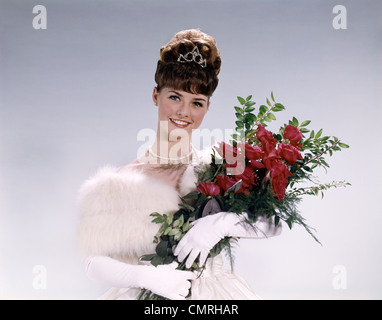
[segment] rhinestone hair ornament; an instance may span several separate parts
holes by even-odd
[[[194,62],[198,64],[203,68],[204,68],[207,66],[207,62],[199,52],[199,50],[197,46],[195,46],[192,51],[189,52],[184,55],[180,54],[180,55],[177,61],[181,62],[182,63],[187,63]]]

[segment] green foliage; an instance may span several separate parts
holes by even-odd
[[[255,133],[255,127],[259,124],[266,126],[268,122],[270,122],[277,119],[274,112],[278,112],[283,110],[286,108],[280,103],[276,103],[272,92],[271,96],[272,102],[267,99],[266,98],[267,104],[260,105],[259,109],[257,113],[255,113],[256,109],[255,107],[256,102],[252,101],[252,94],[245,99],[239,96],[237,98],[240,105],[234,107],[237,120],[235,121],[236,127],[235,129],[238,134],[239,135],[234,137],[234,140],[238,141],[237,136],[243,136],[247,138],[251,136]],[[244,131],[244,135],[240,134]]]

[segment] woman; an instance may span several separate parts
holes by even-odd
[[[218,241],[226,236],[260,238],[276,235],[281,231],[267,221],[258,221],[255,228],[245,228],[239,216],[232,213],[222,212],[199,219],[183,238],[174,252],[180,262],[186,259],[186,266],[190,266],[198,257],[201,265],[206,261],[206,270],[200,275],[187,271],[176,270],[174,264],[155,267],[142,262],[138,259],[143,255],[155,252],[155,244],[153,239],[158,230],[158,225],[152,222],[151,212],[170,213],[178,210],[179,196],[185,195],[196,188],[196,176],[193,168],[201,162],[205,163],[211,161],[210,152],[205,154],[194,149],[191,143],[191,132],[199,127],[208,111],[211,97],[218,84],[218,79],[221,63],[221,59],[214,38],[198,30],[193,29],[179,32],[161,49],[155,77],[156,85],[152,95],[154,104],[158,107],[158,124],[156,140],[146,153],[129,165],[119,168],[107,166],[101,168],[80,187],[79,194],[80,205],[82,214],[79,225],[79,245],[86,258],[86,271],[89,277],[112,287],[100,298],[105,299],[136,299],[143,288],[170,299],[185,299],[192,285],[190,299],[258,299],[257,295],[253,293],[243,279],[233,273],[222,268],[223,261],[220,256],[207,260],[208,253]]]

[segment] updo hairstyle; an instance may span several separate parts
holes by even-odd
[[[157,64],[157,69],[155,75],[155,81],[157,85],[158,92],[165,87],[171,88],[184,91],[195,94],[202,94],[211,97],[216,88],[219,80],[218,77],[221,65],[221,58],[216,43],[215,39],[197,29],[179,31],[167,44],[161,47],[160,52],[160,58]],[[177,61],[181,55],[186,56],[191,56],[188,54],[194,50],[196,46],[202,60],[207,60],[204,66],[194,61],[188,62]]]

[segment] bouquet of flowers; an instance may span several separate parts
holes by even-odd
[[[282,127],[275,133],[266,129],[268,123],[277,119],[275,113],[285,110],[284,105],[276,102],[272,92],[270,99],[266,99],[266,104],[260,106],[257,112],[251,95],[246,98],[238,97],[239,106],[235,106],[236,128],[230,143],[220,142],[212,149],[212,162],[196,167],[198,177],[197,190],[180,198],[179,210],[173,214],[168,215],[155,212],[151,214],[154,223],[160,224],[160,228],[154,240],[157,244],[155,253],[143,256],[141,260],[150,261],[152,265],[169,264],[177,260],[173,253],[178,243],[192,226],[192,222],[205,216],[219,212],[233,212],[240,214],[247,213],[246,221],[251,225],[260,217],[272,218],[276,226],[282,219],[291,229],[294,224],[300,224],[318,243],[319,241],[298,211],[297,207],[305,195],[324,196],[324,192],[330,188],[344,187],[351,184],[345,181],[335,181],[324,184],[317,182],[312,173],[317,167],[330,168],[325,157],[350,146],[334,136],[325,136],[322,129],[316,131],[307,129],[311,121],[307,120],[300,123],[295,117]],[[225,237],[210,252],[209,257],[214,257],[224,249],[228,252],[232,267],[233,259],[231,249],[236,238]],[[142,290],[140,299],[165,299],[146,290]],[[185,262],[179,263],[177,269],[194,271],[201,270],[196,261],[189,270],[185,267]],[[301,186],[301,182],[310,182],[309,187]]]

